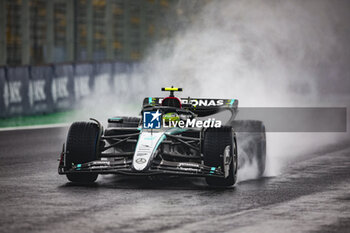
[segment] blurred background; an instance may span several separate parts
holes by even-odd
[[[207,1],[187,0],[0,0],[0,65],[31,65],[68,62],[113,60],[124,61],[137,61],[141,59],[150,45],[161,38],[171,37],[176,30],[174,21],[178,21],[178,24],[183,24],[190,20],[192,9],[204,5]],[[171,17],[171,29],[168,22]]]
[[[41,116],[74,110],[99,106],[95,101],[96,95],[107,94],[115,94],[115,97],[124,97],[130,100],[126,105],[130,106],[137,97],[131,93],[131,87],[135,86],[131,81],[136,69],[150,51],[157,41],[170,40],[178,30],[193,21],[194,16],[208,1],[188,0],[0,0],[0,126],[7,126],[51,122],[51,119],[42,119],[22,118],[22,116]],[[58,121],[55,117],[53,122],[62,121],[71,121],[77,114],[64,113]],[[89,114],[100,112],[100,109]],[[104,98],[104,102],[111,100]],[[143,99],[138,99],[139,104]],[[106,108],[106,103],[102,105]]]
[[[7,126],[15,117],[30,116],[39,116],[77,110],[74,114],[67,114],[64,121],[91,116],[102,119],[112,115],[137,114],[144,97],[161,95],[160,86],[176,85],[184,88],[184,97],[238,98],[241,106],[256,107],[344,107],[348,105],[350,85],[350,50],[348,44],[350,37],[350,4],[347,0],[292,1],[266,0],[261,2],[236,0],[229,1],[207,0],[0,0],[0,125]],[[30,120],[36,124],[46,120],[42,118],[36,121]]]

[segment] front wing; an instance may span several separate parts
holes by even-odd
[[[224,173],[220,167],[209,167],[202,164],[190,162],[175,162],[163,160],[158,161],[156,160],[152,162],[151,166],[147,170],[143,171],[136,171],[132,166],[132,159],[120,158],[102,158],[99,160],[93,161],[86,163],[81,164],[77,164],[69,168],[64,167],[63,158],[62,154],[58,172],[59,174],[82,173],[86,173],[113,174],[136,175],[142,175],[146,176],[155,175],[169,175],[190,176],[194,176],[203,177],[207,176],[216,177],[224,177]]]

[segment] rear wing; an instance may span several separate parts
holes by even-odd
[[[190,107],[193,112],[199,116],[206,116],[219,112],[223,110],[228,109],[234,112],[237,112],[238,104],[238,100],[236,99],[214,99],[194,98],[179,98],[184,108],[189,107]],[[143,102],[143,106],[151,105],[152,106],[161,105],[162,102],[165,97],[146,97]]]

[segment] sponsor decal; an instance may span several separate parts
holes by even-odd
[[[145,169],[147,169],[148,162],[152,159],[152,157],[156,152],[157,154],[157,149],[160,142],[162,141],[164,133],[162,132],[151,132],[145,131],[140,134],[138,141],[139,142],[136,147],[135,150],[135,155],[133,158],[133,163],[132,163],[135,170],[141,171]],[[152,135],[152,140],[145,140],[146,138],[150,138]]]
[[[181,103],[183,104],[187,104],[189,103],[196,107],[197,106],[209,107],[214,106],[221,106],[225,105],[225,100],[223,99],[191,99],[189,102],[188,99],[181,99]],[[151,98],[150,96],[149,101],[149,103],[152,104],[154,103],[156,98]],[[161,104],[163,100],[163,98],[159,98],[158,101],[159,104]],[[230,99],[230,101],[229,104],[231,101]]]
[[[88,76],[79,76],[74,79],[75,84],[74,86],[76,98],[78,99],[82,97],[89,96],[91,92],[89,84],[90,77]]]
[[[136,157],[137,156],[145,156],[149,153],[137,153]]]
[[[197,167],[199,168],[201,166],[199,164],[185,163],[179,163],[178,166],[184,166]]]
[[[91,164],[94,165],[110,165],[110,161],[95,161]]]
[[[158,109],[155,113],[155,111],[145,112],[143,114],[143,119],[144,123],[143,124],[143,128],[148,129],[157,129],[161,128],[161,114]],[[152,138],[151,139],[152,141]]]
[[[212,99],[192,99],[191,101],[190,99],[190,104],[192,104],[194,106],[220,106],[224,105],[224,100],[220,99],[216,100]],[[186,104],[188,103],[188,100],[182,100],[183,103]]]
[[[185,171],[193,172],[197,172],[198,170],[199,169],[191,168],[178,167],[178,169]]]
[[[58,99],[65,98],[69,97],[68,86],[68,77],[61,77],[53,79],[52,86],[52,93],[54,102],[56,102]]]
[[[30,105],[33,105],[35,102],[44,101],[46,100],[45,88],[45,84],[46,84],[45,80],[31,80],[29,84],[29,99]]]
[[[141,164],[146,163],[147,160],[144,158],[137,158],[135,161],[136,163]]]
[[[10,106],[9,105],[9,104],[20,103],[22,102],[21,89],[22,84],[21,81],[12,81],[5,84],[4,92],[5,102],[6,107]]]

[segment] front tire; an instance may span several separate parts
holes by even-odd
[[[99,127],[96,123],[88,122],[76,122],[71,125],[68,133],[66,145],[66,164],[69,169],[73,165],[86,163],[97,159],[98,149],[98,141],[100,133]],[[68,180],[72,182],[81,183],[92,183],[96,181],[98,174],[94,173],[83,172],[81,173],[72,173],[66,175]]]
[[[204,158],[204,165],[212,167],[220,167],[224,170],[224,157],[223,159],[225,149],[228,145],[230,148],[230,154],[231,162],[229,166],[229,174],[226,178],[214,177],[206,177],[206,181],[208,185],[212,186],[227,187],[234,185],[236,181],[237,177],[237,150],[235,137],[233,133],[232,127],[223,127],[221,128],[210,128],[205,131],[204,136],[203,152]]]

